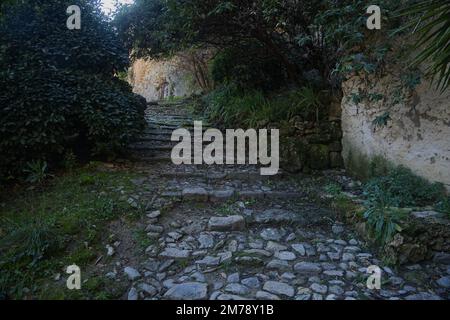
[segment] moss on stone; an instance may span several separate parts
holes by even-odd
[[[310,146],[307,158],[307,164],[310,168],[319,170],[326,169],[330,167],[329,146],[324,144],[316,144]]]

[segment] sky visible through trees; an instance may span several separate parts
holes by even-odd
[[[130,4],[134,2],[134,0],[102,0],[102,9],[105,13],[109,14],[117,5],[118,4]]]

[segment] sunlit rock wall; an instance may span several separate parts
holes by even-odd
[[[442,182],[450,190],[450,89],[443,92],[437,90],[426,80],[412,90],[403,88],[397,73],[391,69],[385,77],[364,79],[356,76],[345,82],[343,86],[344,96],[342,103],[343,156],[345,164],[348,170],[360,176],[366,175],[371,161],[375,158],[380,158],[397,165],[403,165],[409,168],[418,175],[433,181]],[[377,117],[382,116],[386,112],[390,113],[386,126],[378,126],[373,122]],[[372,98],[375,94],[382,98],[378,101]]]
[[[191,73],[185,66],[179,57],[162,60],[149,60],[139,59],[134,62],[129,70],[128,79],[133,88],[134,92],[143,96],[148,102],[161,100],[173,97],[187,97],[202,90],[196,84]]]

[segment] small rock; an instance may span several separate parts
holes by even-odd
[[[261,237],[265,240],[279,241],[283,236],[283,235],[278,229],[272,228],[266,228],[268,229],[264,229],[260,234]]]
[[[342,225],[333,225],[332,228],[332,232],[335,234],[339,234],[345,231],[344,230],[344,229]]]
[[[263,285],[263,290],[267,291],[274,294],[285,295],[283,296],[293,297],[295,292],[293,287],[285,283],[274,281],[268,281]]]
[[[228,250],[231,252],[236,252],[238,249],[238,242],[235,240],[231,240],[228,245]]]
[[[240,281],[240,277],[239,272],[238,274],[237,272],[232,274],[227,277],[227,282],[230,283],[238,283]]]
[[[296,237],[295,233],[292,233],[288,235],[286,239],[286,242],[290,242],[295,240],[296,238]]]
[[[228,261],[231,260],[231,259],[233,255],[231,251],[224,251],[226,252],[221,252],[216,255],[219,257],[220,257],[220,263],[223,263]]]
[[[259,279],[256,277],[250,277],[242,280],[241,283],[246,286],[253,289],[258,289],[260,286],[261,285]]]
[[[334,285],[329,287],[329,292],[338,296],[342,295],[344,292],[344,291],[340,286]]]
[[[164,297],[173,300],[203,300],[207,298],[207,290],[208,292],[207,284],[203,283],[193,282],[184,283],[175,285],[167,291],[164,295]]]
[[[281,300],[278,296],[264,291],[258,291],[256,294],[256,298],[260,300]]]
[[[193,188],[187,188],[183,189],[182,194],[184,200],[191,201],[207,201],[208,199],[208,192],[203,188],[199,187],[195,187]]]
[[[281,260],[277,259],[272,259],[266,266],[266,268],[270,270],[277,270],[282,271],[291,270],[291,267],[290,267],[288,262],[286,261]]]
[[[275,253],[275,257],[276,257],[281,260],[290,261],[295,260],[296,258],[295,254],[289,251],[280,251]]]
[[[147,226],[145,230],[146,232],[150,232],[160,234],[164,231],[164,228],[162,226],[150,224],[148,225]]]
[[[174,264],[175,260],[171,259],[169,260],[167,260],[161,263],[158,267],[158,271],[161,272],[165,272],[168,268]]]
[[[345,246],[347,245],[347,242],[343,240],[339,239],[340,240],[335,240],[334,243],[338,245]]]
[[[304,274],[317,274],[321,272],[322,270],[321,266],[320,265],[316,263],[306,262],[301,262],[294,265],[294,269],[297,273]]]
[[[147,217],[150,219],[154,219],[158,218],[161,214],[161,211],[159,210],[155,210],[157,211],[153,211],[147,214]]]
[[[246,298],[238,295],[230,294],[220,294],[217,298],[217,300],[222,300],[227,301],[232,300],[230,301],[235,301],[250,300]]]
[[[112,246],[108,245],[106,245],[107,253],[108,256],[113,256],[115,254],[115,250]]]
[[[154,286],[144,283],[142,284],[140,284],[139,287],[146,295],[153,296],[157,294],[157,290]]]
[[[438,212],[434,211],[421,211],[419,212],[412,212],[411,215],[417,218],[427,218],[441,215]]]
[[[300,256],[305,256],[306,252],[306,250],[303,244],[292,244],[291,246],[294,250],[300,254]]]
[[[442,277],[436,281],[439,286],[446,288],[450,288],[450,277],[448,276],[444,277]]]
[[[148,231],[147,236],[148,238],[153,239],[157,239],[161,236],[160,235],[159,233],[149,232]]]
[[[211,266],[218,266],[220,263],[221,262],[221,258],[219,257],[207,256],[200,260],[196,261],[195,263],[200,265]]]
[[[124,269],[124,273],[128,276],[129,280],[133,281],[139,279],[141,276],[141,274],[135,269],[131,267],[125,267]]]
[[[196,271],[198,272],[195,272],[189,277],[196,282],[206,282],[206,278],[204,274],[200,272]]]
[[[295,300],[302,301],[306,301],[311,299],[311,294],[299,294],[301,295],[297,295],[295,298]]]
[[[438,296],[430,293],[425,292],[421,292],[416,294],[410,295],[405,297],[405,300],[441,300],[443,299]]]
[[[312,291],[313,291],[320,294],[326,294],[328,290],[328,287],[326,285],[322,285],[317,283],[313,283],[310,287]]]
[[[238,215],[234,215],[236,216],[218,217],[213,217],[209,220],[208,225],[209,230],[218,231],[243,231],[245,228],[245,221],[243,217]]]
[[[285,246],[276,242],[270,241],[269,240],[266,246],[266,250],[275,252],[280,251],[282,251],[287,249],[287,246]]]
[[[393,285],[399,286],[399,285],[403,284],[404,280],[402,278],[393,276],[389,278],[389,282]]]
[[[290,280],[288,281],[296,279],[295,273],[294,275],[292,272],[284,272],[281,276],[281,278],[285,280]]]
[[[137,290],[133,287],[129,290],[128,295],[128,300],[134,300],[132,301],[138,300],[138,294]]]
[[[342,257],[342,261],[347,262],[355,260],[355,256],[353,254],[349,253],[344,253]]]
[[[435,262],[443,264],[450,264],[450,254],[442,252],[441,252],[434,254],[433,261]]]
[[[327,270],[323,272],[325,273],[324,274],[329,276],[336,277],[342,277],[344,276],[344,272],[340,270]]]
[[[334,260],[339,260],[340,258],[340,253],[336,252],[327,252],[327,255],[330,259],[336,261]]]
[[[177,241],[183,237],[180,233],[176,232],[172,232],[168,233],[168,236],[176,241]]]
[[[151,256],[155,256],[158,252],[159,250],[157,246],[155,245],[151,245],[146,248],[145,252]]]
[[[250,291],[246,286],[236,283],[230,283],[223,289],[226,291],[234,294],[241,295],[245,295],[249,293]]]
[[[183,250],[175,248],[165,248],[165,250],[164,251],[160,253],[160,256],[167,258],[180,259],[184,259],[190,257],[191,253],[191,251],[189,250]]]

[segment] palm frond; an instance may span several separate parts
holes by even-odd
[[[409,23],[408,27],[412,28],[414,33],[419,34],[419,37],[415,47],[419,50],[419,54],[413,59],[412,64],[417,66],[423,63],[428,63],[427,74],[432,77],[432,81],[437,82],[437,87],[444,90],[450,86],[450,2],[447,0],[424,0],[402,11],[401,15],[414,17]]]

